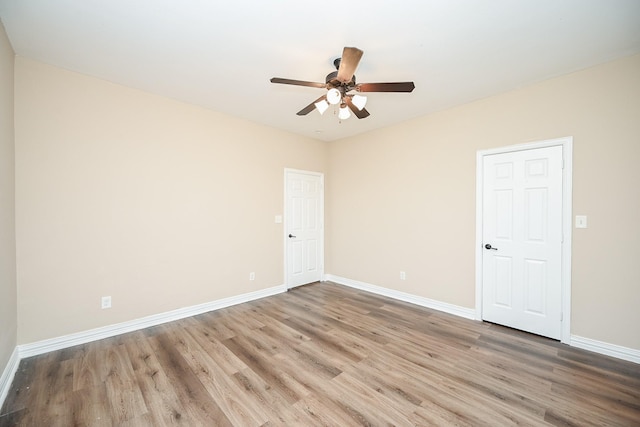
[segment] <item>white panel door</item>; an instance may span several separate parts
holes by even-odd
[[[562,281],[562,146],[540,148],[483,156],[483,210],[482,243],[484,247],[482,261],[482,319],[556,339],[561,338]]]
[[[323,255],[323,176],[319,174],[296,171],[286,171],[286,220],[285,226],[287,253],[287,287],[290,288],[318,281],[322,279]]]

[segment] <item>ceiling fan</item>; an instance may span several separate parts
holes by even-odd
[[[355,71],[363,54],[363,50],[353,47],[344,47],[342,57],[335,60],[334,64],[337,70],[328,74],[325,83],[303,81],[274,77],[269,80],[273,83],[296,85],[326,89],[328,91],[296,114],[300,116],[306,115],[317,108],[321,115],[332,105],[339,105],[338,117],[346,120],[350,115],[350,109],[358,119],[367,118],[370,114],[365,108],[367,97],[357,94],[363,92],[412,92],[415,87],[414,82],[360,83],[356,83]],[[352,90],[358,93],[351,94]]]

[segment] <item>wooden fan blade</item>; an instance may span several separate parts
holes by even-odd
[[[270,79],[270,82],[274,83],[294,85],[311,87],[322,88],[326,88],[326,84],[322,83],[297,80],[281,78],[274,77]]]
[[[312,111],[317,107],[314,105],[322,100],[326,100],[326,95],[323,95],[301,110],[296,114],[300,116],[306,115]]]
[[[413,82],[388,82],[386,83],[366,83],[358,84],[355,89],[359,92],[411,92],[414,90],[415,86]]]
[[[362,119],[367,117],[371,114],[364,108],[360,110],[354,105],[350,96],[346,96],[345,95],[344,100],[346,104],[351,110],[358,119]]]
[[[337,76],[337,80],[343,83],[347,83],[351,81],[352,78],[363,54],[363,51],[354,47],[345,47],[341,58]]]

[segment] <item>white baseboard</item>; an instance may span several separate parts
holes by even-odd
[[[0,378],[0,408],[8,393],[21,359],[93,341],[118,335],[184,318],[282,293],[287,291],[286,284],[193,306],[187,307],[134,320],[59,337],[17,346],[11,356]],[[332,275],[326,274],[324,280],[392,298],[469,319],[475,320],[475,310],[414,295],[367,283]],[[569,345],[598,353],[633,362],[640,363],[640,350],[633,349],[578,336],[572,335]]]
[[[255,300],[288,291],[285,285],[278,286],[210,302],[174,310],[129,321],[107,326],[31,343],[17,346],[20,360],[21,359],[65,348],[122,334],[173,321],[238,304]]]
[[[571,335],[570,342],[571,346],[587,350],[616,358],[633,362],[640,364],[640,350],[633,349],[608,343],[595,340],[574,335]]]
[[[367,283],[341,277],[329,274],[324,276],[324,280],[334,282],[343,285],[392,298],[424,307],[455,315],[460,317],[475,320],[475,309],[471,309],[422,297]]]
[[[0,408],[2,407],[7,396],[9,392],[10,387],[12,383],[18,368],[20,360],[19,355],[18,348],[16,347],[11,355],[7,364],[5,368],[0,377]]]
[[[329,274],[324,277],[324,281],[329,281],[354,288],[400,300],[462,317],[473,320],[477,320],[475,316],[475,309],[470,309],[442,302],[421,297],[387,288]],[[569,345],[575,347],[601,354],[637,363],[640,363],[640,350],[633,349],[595,340],[574,335],[571,335]]]

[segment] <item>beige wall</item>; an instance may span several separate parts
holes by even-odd
[[[475,159],[478,150],[567,136],[574,136],[573,214],[588,215],[589,229],[573,230],[572,334],[640,350],[640,267],[640,168],[636,165],[640,157],[640,54],[522,89],[469,104],[364,135],[330,143],[327,188],[331,225],[327,232],[327,271],[333,274],[469,308],[475,307]],[[398,280],[401,269],[407,272],[407,281]],[[429,90],[419,85],[416,90]]]
[[[0,377],[16,345],[17,324],[16,267],[14,184],[14,55],[3,26],[0,21]]]
[[[640,350],[640,312],[636,306],[640,298],[640,225],[635,221],[640,215],[640,168],[634,167],[640,152],[640,56],[634,56],[360,136],[326,144],[21,58],[16,59],[16,218],[19,288],[18,343],[27,343],[283,284],[282,229],[273,220],[283,207],[283,168],[288,167],[326,172],[326,272],[465,307],[474,308],[475,162],[477,150],[564,136],[574,136],[574,214],[589,215],[589,229],[574,230],[572,334]],[[101,295],[112,295],[114,308],[101,311],[99,301]],[[399,270],[407,271],[407,281],[399,281]],[[255,282],[247,281],[250,270],[257,273]]]
[[[18,343],[28,343],[284,284],[282,224],[274,223],[274,216],[283,213],[284,167],[325,172],[327,145],[197,107],[131,89],[22,58],[16,58],[16,222],[19,286]],[[100,310],[100,297],[111,295],[113,308]],[[249,272],[256,272],[256,281],[249,281]]]

